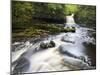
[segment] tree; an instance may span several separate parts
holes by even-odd
[[[34,10],[32,6],[33,6],[32,3],[26,2],[19,2],[13,1],[12,4],[12,22],[13,26],[20,25],[25,25],[30,24],[32,20],[32,16],[34,12]]]

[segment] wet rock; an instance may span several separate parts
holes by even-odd
[[[39,37],[37,38],[32,38],[28,41],[30,41],[30,43],[34,44],[44,39],[41,38]]]
[[[17,75],[16,74],[25,72],[29,67],[30,63],[28,60],[29,59],[24,58],[20,58],[17,62],[16,66],[15,66],[13,71],[13,75]]]
[[[68,51],[67,52],[67,48],[66,50],[62,44],[59,48],[59,52],[62,54],[75,58],[77,58],[79,57],[73,54]]]
[[[19,44],[17,45],[12,45],[12,51],[14,52],[19,50],[24,47],[25,47],[25,45]]]
[[[64,62],[69,64],[70,66],[71,64],[71,68],[72,66],[74,70],[76,69],[79,70],[77,69],[81,70],[79,69],[83,70],[88,69],[92,69],[92,67],[87,64],[89,63],[86,63],[81,60],[70,57],[64,57]]]
[[[76,28],[74,27],[65,27],[63,30],[63,32],[75,32],[76,30]]]
[[[12,46],[12,51],[14,52],[20,50],[25,47],[24,43],[22,46],[21,44],[18,46]]]
[[[75,43],[75,39],[70,36],[65,36],[60,40],[68,43],[73,43],[74,44]]]
[[[54,41],[50,41],[50,44],[53,46],[51,47],[55,47],[55,45]]]
[[[43,43],[45,42],[40,43],[40,48],[45,49],[55,47],[55,42],[53,41],[49,41],[51,42]]]
[[[19,42],[16,42],[12,44],[12,50],[13,52],[17,50],[15,49],[21,45],[23,44]]]

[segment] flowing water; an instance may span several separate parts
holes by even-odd
[[[49,37],[36,39],[31,39],[25,42],[16,42],[12,44],[12,50],[13,48],[12,55],[12,69],[13,73],[25,73],[42,72],[55,71],[72,70],[78,70],[91,69],[95,69],[96,67],[96,43],[95,34],[96,34],[94,29],[90,28],[82,27],[76,24],[75,23],[73,17],[74,16],[67,16],[67,22],[65,27],[69,26],[73,26],[76,27],[76,32],[74,33],[69,32],[67,33],[61,33],[57,35],[50,35]],[[55,42],[56,46],[52,48],[45,49],[41,49],[40,47],[40,43],[43,42],[50,42],[48,41],[53,40]]]

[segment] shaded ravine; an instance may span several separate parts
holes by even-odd
[[[73,23],[69,23],[64,27],[71,26],[75,26],[76,28],[76,32],[74,33],[69,32],[67,33],[61,33],[58,35],[50,35],[49,37],[45,38],[42,39],[34,43],[34,40],[23,42],[16,42],[13,44],[14,50],[12,53],[12,68],[13,74],[18,73],[24,73],[41,72],[56,71],[69,70],[73,70],[90,69],[94,69],[96,66],[95,53],[96,55],[95,46],[96,46],[95,39],[92,35],[95,34],[95,30],[91,28],[91,29],[89,28],[81,27],[74,23],[75,22],[71,21],[75,19],[70,19],[72,20],[67,22],[71,22]],[[56,46],[52,48],[45,49],[41,49],[40,47],[40,43],[43,42],[47,42],[51,40],[53,40],[55,42]]]

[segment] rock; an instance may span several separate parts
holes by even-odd
[[[75,32],[76,30],[76,28],[74,27],[67,27],[63,29],[63,32]]]
[[[40,43],[40,48],[45,49],[55,47],[55,45],[54,41],[49,41],[51,42],[43,43],[45,42]]]
[[[70,52],[65,48],[64,47],[62,44],[59,48],[59,52],[62,54],[69,56],[70,57],[77,58],[79,57]]]
[[[29,67],[30,63],[26,58],[20,58],[17,62],[17,63],[13,71],[13,75],[20,73],[22,73],[26,71]]]
[[[53,46],[51,47],[55,47],[55,45],[54,41],[50,41],[50,44]]]
[[[46,49],[47,48],[47,44],[43,42],[40,44],[40,48]]]
[[[75,41],[75,38],[73,38],[69,36],[65,36],[60,40],[68,43],[73,43],[74,45]]]

